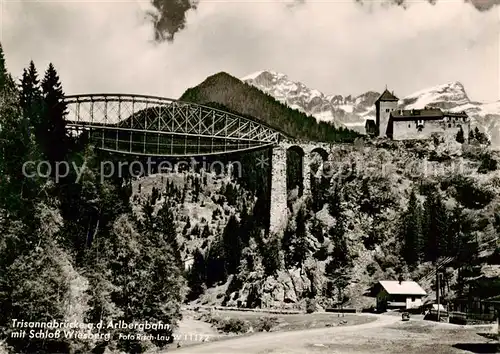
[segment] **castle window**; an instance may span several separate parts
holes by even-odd
[[[408,124],[408,128],[411,128],[411,124]]]
[[[390,109],[386,109],[386,112],[390,112]]]
[[[448,124],[448,128],[451,128],[451,124]]]
[[[417,126],[423,126],[424,124],[424,120],[417,120]]]

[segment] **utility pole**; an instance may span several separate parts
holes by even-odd
[[[437,262],[436,263],[436,291],[437,307],[437,321],[440,322],[440,287],[438,267]]]

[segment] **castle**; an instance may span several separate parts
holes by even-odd
[[[427,139],[436,134],[457,134],[461,129],[465,138],[468,138],[470,127],[470,120],[465,112],[453,113],[444,111],[439,108],[426,107],[423,109],[416,109],[406,110],[398,109],[398,103],[399,99],[392,93],[386,89],[375,102],[376,112],[376,120],[367,120],[365,126],[367,135],[382,137],[386,137],[395,140]]]

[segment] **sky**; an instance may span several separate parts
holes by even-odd
[[[500,7],[490,5],[498,0],[476,0],[476,6],[460,0],[439,0],[434,4],[424,1],[409,1],[400,6],[381,1],[325,0],[200,0],[190,5],[188,0],[154,0],[152,5],[150,1],[96,1],[0,0],[0,41],[4,50],[9,71],[18,78],[31,59],[42,74],[50,62],[54,64],[67,94],[88,93],[135,93],[177,98],[188,88],[195,86],[212,74],[223,71],[239,78],[260,70],[271,70],[285,73],[291,79],[328,94],[357,95],[370,90],[381,92],[387,85],[400,98],[425,88],[460,80],[472,101],[494,101],[500,99]],[[169,3],[178,6],[173,11],[167,7]]]

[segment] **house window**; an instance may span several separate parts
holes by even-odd
[[[411,299],[412,302],[415,302],[416,299],[415,296],[412,296]]]

